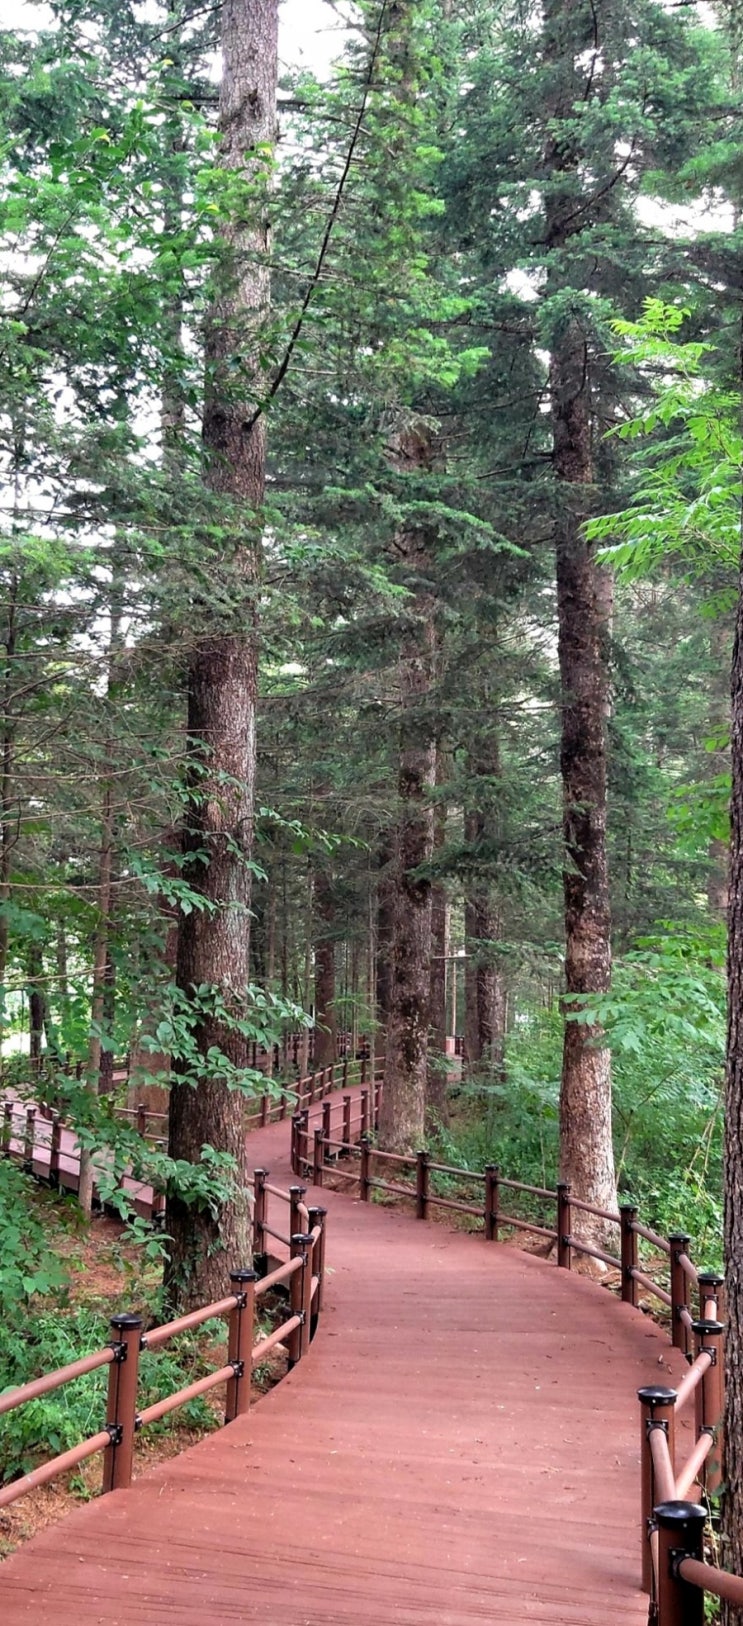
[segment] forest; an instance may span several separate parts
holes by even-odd
[[[250,1259],[245,1110],[340,1057],[385,1057],[379,1147],[555,1185],[604,1210],[635,1202],[655,1229],[691,1233],[698,1259],[726,1272],[728,1307],[728,1568],[743,1571],[743,653],[740,636],[743,17],[731,0],[322,0],[317,23],[333,33],[333,63],[288,65],[277,0],[57,0],[17,8],[0,31],[0,1049],[4,1096],[51,1102],[80,1144],[79,1227],[100,1202],[117,1215],[151,1291],[176,1312],[221,1296],[224,1271]],[[0,1163],[0,1389],[31,1376],[26,1326],[81,1332],[59,1243],[71,1200],[45,1201],[16,1159]],[[153,1230],[122,1188],[125,1170],[163,1195],[164,1224]],[[32,1442],[12,1438],[0,1464],[6,1478],[27,1461]],[[139,1102],[167,1124],[157,1140],[136,1133]]]

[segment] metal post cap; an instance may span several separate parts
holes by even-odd
[[[675,1405],[677,1398],[677,1390],[662,1386],[648,1386],[638,1389],[637,1396],[640,1401],[652,1407],[659,1405]]]
[[[707,1287],[717,1287],[723,1285],[725,1279],[723,1275],[715,1272],[698,1272],[698,1279],[699,1285]]]
[[[669,1243],[684,1246],[692,1240],[690,1234],[678,1232],[669,1233]]]
[[[253,1269],[245,1269],[230,1272],[230,1281],[234,1283],[246,1284],[252,1282],[256,1282],[260,1280],[259,1273]]]
[[[701,1337],[718,1335],[723,1333],[725,1329],[724,1323],[714,1320],[698,1320],[692,1322],[692,1329],[694,1333]]]
[[[291,1240],[292,1244],[299,1246],[309,1246],[313,1240],[311,1233],[297,1233],[292,1236]]]
[[[133,1330],[142,1327],[143,1321],[143,1316],[130,1313],[123,1313],[110,1318],[110,1325],[118,1331]]]
[[[298,1195],[300,1198],[306,1194],[307,1187],[302,1185],[294,1185],[289,1188],[290,1195]]]
[[[673,1500],[655,1506],[653,1510],[654,1517],[660,1526],[667,1529],[683,1527],[703,1526],[707,1520],[707,1513],[705,1508],[697,1503],[678,1500]]]

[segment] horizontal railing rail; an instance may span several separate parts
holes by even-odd
[[[669,1329],[673,1345],[686,1356],[690,1368],[677,1389],[647,1388],[639,1391],[642,1413],[642,1582],[652,1601],[657,1626],[702,1626],[702,1591],[743,1604],[743,1580],[702,1562],[705,1513],[690,1497],[696,1485],[713,1494],[722,1482],[722,1454],[724,1305],[722,1276],[699,1270],[689,1255],[690,1236],[678,1231],[667,1238],[640,1222],[634,1206],[622,1205],[617,1212],[577,1199],[565,1182],[552,1189],[505,1178],[495,1164],[478,1171],[435,1162],[424,1149],[413,1155],[392,1153],[375,1147],[383,1085],[383,1063],[378,1063],[355,1098],[344,1092],[341,1102],[324,1100],[313,1110],[314,1097],[299,1085],[301,1104],[292,1119],[292,1169],[321,1188],[326,1176],[358,1183],[360,1198],[368,1202],[375,1192],[411,1200],[417,1218],[427,1220],[434,1206],[470,1216],[480,1221],[487,1239],[496,1241],[506,1228],[543,1238],[555,1243],[557,1265],[570,1270],[576,1255],[595,1259],[618,1271],[622,1300],[637,1308],[641,1291],[670,1311]],[[617,1230],[617,1252],[598,1245],[579,1233],[582,1214]],[[642,1240],[668,1261],[669,1285],[666,1289],[641,1265],[639,1245]],[[694,1440],[683,1461],[677,1459],[675,1420],[693,1402]],[[503,1209],[503,1194],[529,1198],[539,1208],[549,1204],[552,1216],[519,1215]],[[448,1182],[462,1181],[477,1198],[469,1201],[434,1190],[431,1178],[438,1175]]]
[[[156,1327],[143,1330],[143,1318],[137,1314],[118,1314],[111,1319],[112,1342],[106,1347],[0,1395],[0,1416],[6,1415],[90,1373],[108,1366],[109,1378],[104,1428],[72,1448],[56,1456],[0,1488],[0,1509],[96,1455],[103,1453],[103,1492],[127,1488],[131,1482],[135,1440],[141,1430],[219,1386],[226,1385],[225,1420],[226,1425],[249,1410],[252,1372],[279,1343],[286,1346],[290,1368],[306,1355],[322,1308],[325,1267],[326,1211],[319,1207],[306,1208],[303,1187],[288,1192],[270,1187],[271,1195],[286,1201],[292,1221],[298,1223],[287,1239],[289,1258],[269,1272],[254,1268],[230,1272],[231,1291],[223,1298]],[[227,1359],[224,1365],[146,1407],[138,1410],[140,1353],[157,1351],[177,1336],[221,1317],[227,1320]],[[288,1314],[271,1331],[256,1338],[256,1305],[279,1287],[288,1292]]]

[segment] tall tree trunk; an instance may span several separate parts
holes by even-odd
[[[221,166],[234,177],[236,196],[230,217],[221,228],[223,256],[207,327],[205,404],[203,433],[209,487],[223,502],[227,534],[223,557],[230,608],[215,615],[212,630],[200,640],[190,663],[188,690],[188,741],[194,764],[194,791],[184,843],[188,877],[209,906],[182,917],[179,930],[177,982],[191,1000],[201,987],[217,990],[232,1017],[242,1016],[249,975],[249,909],[256,747],[257,650],[255,603],[265,482],[265,425],[254,409],[262,388],[261,329],[269,307],[268,229],[263,198],[267,152],[275,143],[278,45],[278,0],[224,0],[221,25],[222,77],[220,96]],[[198,1163],[204,1143],[234,1160],[232,1197],[214,1214],[170,1195],[165,1222],[172,1239],[166,1275],[169,1300],[180,1307],[222,1296],[229,1271],[250,1262],[247,1162],[241,1093],[210,1074],[206,1064],[196,1089],[176,1083],[171,1100],[169,1148],[172,1157]],[[247,1062],[247,1042],[234,1023],[212,1012],[197,1006],[195,1040],[201,1057],[217,1046],[239,1077]]]
[[[5,983],[9,943],[9,922],[6,907],[9,900],[12,853],[17,840],[13,791],[16,723],[13,693],[14,667],[17,644],[17,617],[20,586],[18,577],[14,575],[8,597],[6,609],[6,623],[3,636],[5,675],[3,687],[3,720],[0,746],[0,990]],[[2,1031],[2,1019],[0,1015],[0,1036]],[[0,1012],[4,1002],[0,999]]]
[[[607,792],[605,721],[608,699],[606,632],[599,568],[581,530],[588,515],[593,474],[588,386],[589,368],[585,337],[574,321],[552,356],[551,394],[555,477],[561,485],[555,526],[562,717],[561,742],[564,816],[565,986],[568,997],[606,991],[611,983],[611,926],[606,838]],[[612,1211],[617,1206],[612,1136],[610,1051],[601,1044],[602,1032],[596,1025],[570,1021],[571,1001],[567,1001],[560,1106],[560,1172],[579,1199]]]
[[[555,491],[555,535],[559,660],[561,684],[561,761],[564,829],[565,983],[568,997],[605,991],[611,980],[611,930],[606,832],[607,800],[606,721],[609,703],[606,618],[608,598],[600,569],[581,529],[591,510],[594,471],[591,397],[593,364],[584,295],[576,294],[576,310],[570,310],[570,240],[586,226],[586,212],[576,206],[576,182],[581,162],[574,108],[586,88],[580,48],[583,23],[567,0],[545,0],[544,53],[555,87],[545,158],[547,246],[556,269],[550,274],[549,293],[561,293],[566,305],[552,343],[550,389]],[[567,1001],[560,1106],[560,1171],[578,1198],[609,1210],[617,1209],[612,1136],[610,1054],[597,1027],[571,1022]],[[584,1217],[580,1227],[585,1232],[597,1231]]]
[[[332,1065],[336,1058],[337,1035],[336,996],[336,952],[335,899],[331,880],[325,871],[319,867],[315,877],[315,1024],[314,1066],[318,1070]]]
[[[505,1040],[506,996],[504,979],[495,945],[500,937],[501,927],[499,911],[491,889],[479,899],[477,924],[479,940],[479,949],[477,973],[477,1012],[480,1059],[502,1079]]]
[[[29,1054],[33,1074],[38,1073],[42,1057],[46,999],[43,983],[43,957],[41,943],[33,939],[29,944],[27,955],[27,976],[29,1023]]]
[[[101,818],[97,886],[97,919],[93,944],[90,1026],[86,1075],[88,1088],[95,1092],[99,1090],[103,1049],[101,1037],[105,1016],[112,908],[116,807],[113,776],[114,763],[113,702],[117,686],[117,662],[120,650],[123,588],[122,563],[115,549],[112,562],[110,601],[110,629],[106,684],[107,731],[103,746]],[[94,1179],[94,1153],[83,1147],[80,1152],[78,1200],[83,1213],[90,1217],[92,1210]]]
[[[57,923],[56,930],[56,964],[59,1019],[62,1036],[62,1044],[65,1045],[69,1016],[70,1002],[68,976],[68,962],[66,928],[64,920],[60,919]]]
[[[377,1037],[375,1046],[378,1053],[384,1053],[391,1005],[391,966],[395,889],[394,850],[385,842],[380,849],[376,902],[375,967]]]
[[[434,601],[429,587],[423,582],[414,594],[412,626],[402,648],[399,674],[401,711],[398,822],[397,827],[391,963],[391,989],[380,1134],[381,1145],[388,1150],[408,1153],[420,1147],[424,1141],[429,1011],[431,940],[431,881],[416,872],[432,858],[434,837],[434,803],[431,793],[435,785],[436,745],[429,715],[435,656]],[[433,455],[430,433],[424,426],[406,431],[400,440],[400,466],[422,470],[430,469]],[[411,575],[426,574],[432,539],[427,531],[411,531],[399,537],[397,546]]]
[[[307,879],[305,942],[302,973],[302,985],[300,1002],[304,1011],[309,1012],[312,1002],[313,968],[312,964],[313,956],[312,928],[314,896],[314,877],[309,869]],[[301,1031],[298,1053],[298,1071],[300,1077],[305,1077],[309,1074],[310,1030],[306,1025]]]
[[[739,560],[738,590],[731,676],[731,723],[730,746],[732,783],[728,886],[728,945],[727,958],[728,1014],[725,1090],[724,1200],[724,1246],[727,1323],[725,1343],[724,1490],[722,1508],[722,1564],[737,1575],[743,1575],[743,544]],[[734,83],[739,91],[743,78],[743,20],[738,6],[723,5],[733,51]],[[722,1599],[720,1607],[721,1626],[743,1626],[743,1610]],[[743,412],[743,326],[740,331],[738,352],[740,405]],[[743,213],[740,197],[736,201],[736,223]]]
[[[478,948],[479,914],[475,898],[469,895],[465,897],[464,912],[464,1015],[465,1065],[462,1071],[471,1072],[478,1069],[481,1058],[478,1001]],[[477,822],[469,814],[465,820],[465,834],[468,841]]]
[[[429,1047],[427,1068],[426,1109],[427,1121],[432,1124],[446,1124],[448,1117],[446,1040],[447,1036],[447,963],[449,932],[449,900],[445,884],[441,880],[433,882],[431,905],[431,956],[429,998]],[[440,854],[446,844],[447,806],[443,800],[437,800],[434,811],[434,856]],[[436,788],[445,783],[446,769],[445,756],[439,745],[436,755]]]
[[[110,1093],[114,1087],[114,1025],[116,1006],[116,971],[109,943],[107,952],[103,983],[102,1022],[109,1044],[101,1049],[98,1082],[98,1090],[101,1095]]]
[[[726,1348],[725,1478],[727,1488],[723,1506],[723,1564],[738,1574],[743,1574],[743,554],[742,550],[736,628],[732,668],[732,731],[731,735],[732,779],[728,967],[728,1019],[725,1132],[725,1209],[724,1228],[728,1325]],[[743,1612],[723,1603],[721,1616],[726,1626],[739,1626]]]
[[[730,704],[728,678],[730,670],[730,630],[727,620],[716,619],[710,627],[710,667],[711,689],[710,722],[716,746],[709,754],[709,770],[714,775],[723,775],[729,771],[729,750],[722,741],[727,739],[730,722]],[[707,886],[707,896],[710,913],[719,919],[726,920],[729,897],[729,840],[714,836],[709,843],[709,868]]]

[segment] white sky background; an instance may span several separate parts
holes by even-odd
[[[337,15],[324,0],[283,0],[280,12],[280,54],[282,67],[300,65],[310,67],[319,75],[327,73],[334,57],[339,54],[342,38],[342,29]],[[35,0],[3,0],[1,26],[10,29],[19,28],[31,29],[51,23],[49,11]]]

